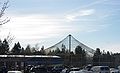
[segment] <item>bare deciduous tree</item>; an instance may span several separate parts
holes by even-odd
[[[8,34],[6,39],[9,45],[11,45],[13,40],[16,38],[9,32],[9,34]]]
[[[3,17],[5,13],[6,9],[9,7],[8,3],[9,5],[9,0],[8,0],[3,3],[1,3],[0,12],[0,25],[6,24],[6,23],[10,21],[10,19],[8,17],[4,18]]]

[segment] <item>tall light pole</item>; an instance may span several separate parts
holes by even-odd
[[[69,66],[71,67],[71,37],[70,33],[68,37],[69,43],[69,64],[70,62]]]
[[[71,51],[71,35],[69,33],[69,54]]]

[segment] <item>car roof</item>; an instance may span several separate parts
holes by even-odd
[[[8,73],[14,73],[12,72],[17,73],[23,73],[20,71],[8,71]]]
[[[95,67],[109,67],[107,66],[92,66]]]

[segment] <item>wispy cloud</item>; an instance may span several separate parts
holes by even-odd
[[[81,10],[77,12],[70,14],[66,15],[65,18],[69,21],[73,21],[77,19],[78,17],[87,16],[91,15],[95,13],[95,10],[93,9],[87,9],[85,10]]]
[[[100,16],[99,15],[99,11],[97,14],[97,9],[93,7],[96,5],[102,4],[107,2],[108,1],[110,0],[98,0],[96,1],[91,1],[91,3],[83,5],[79,7],[72,9],[65,13],[65,18],[69,20],[66,21],[74,21],[78,20],[76,21],[81,20],[79,21],[84,20],[91,21],[91,19],[82,19],[84,18],[80,19],[79,18],[79,17],[88,16],[93,15],[91,14],[95,14],[94,18],[95,16],[98,17],[102,17]],[[108,14],[101,15],[104,16],[101,18],[108,16]],[[96,18],[94,19],[95,20],[96,20]],[[93,20],[93,19],[92,19],[92,20]]]
[[[33,39],[40,38],[38,39],[47,38],[51,38],[49,37],[57,34],[57,33],[61,33],[65,32],[64,33],[69,31],[69,32],[74,30],[69,29],[72,27],[64,24],[64,19],[61,19],[61,17],[59,17],[52,15],[54,16],[46,15],[28,15],[26,16],[13,16],[13,18],[11,20],[8,24],[3,26],[2,28],[5,29],[0,33],[4,34],[9,31],[10,32],[17,38],[22,39],[20,38],[25,39],[29,39],[27,38],[28,36],[30,40],[30,38]]]
[[[95,5],[101,4],[106,2],[110,0],[97,0],[95,1],[91,1],[91,3],[84,5],[81,6],[70,10],[71,11],[69,11],[64,14],[68,14],[71,13],[76,12],[82,9],[83,11],[83,9],[87,9]]]

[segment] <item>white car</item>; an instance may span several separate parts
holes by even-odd
[[[119,70],[114,68],[110,68],[110,73],[119,73]]]
[[[83,69],[82,70],[76,71],[70,71],[70,73],[92,73],[92,71],[88,71]]]
[[[59,73],[68,73],[68,69],[66,68],[64,69]]]
[[[23,73],[20,71],[9,71],[6,73]]]
[[[118,66],[118,69],[120,73],[120,66]]]
[[[79,73],[80,69],[81,68],[71,68],[69,73]]]

